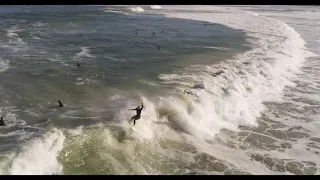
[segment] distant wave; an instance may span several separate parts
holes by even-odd
[[[123,10],[119,9],[109,8],[111,9],[104,9],[103,11],[107,13],[115,13],[127,15],[129,14]]]
[[[162,7],[158,5],[151,5],[150,8],[153,9],[161,9]]]
[[[143,8],[139,7],[133,7],[135,8],[130,8],[131,11],[136,12],[144,12],[145,10]]]
[[[47,25],[47,23],[36,22],[36,23],[30,25],[38,27]]]

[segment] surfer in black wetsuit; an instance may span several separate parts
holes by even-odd
[[[0,122],[0,126],[4,126],[5,124],[4,120],[2,119],[5,117],[1,116]]]
[[[80,67],[80,63],[78,61],[76,66],[79,67]]]
[[[136,107],[138,108],[132,109],[129,110],[135,110],[136,111],[136,115],[132,117],[131,118],[130,123],[133,119],[134,120],[134,124],[135,126],[135,121],[140,119],[141,117],[141,112],[143,108],[143,102],[141,108],[138,106]]]
[[[63,107],[64,106],[62,102],[59,100],[58,99],[59,107]]]

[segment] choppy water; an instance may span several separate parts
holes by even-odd
[[[5,115],[6,126],[0,127],[0,174],[319,174],[320,157],[319,108],[318,56],[320,43],[319,30],[319,12],[316,7],[279,6],[80,6],[1,6],[0,11],[0,83],[0,113]],[[133,131],[127,122],[135,112],[127,110],[135,107],[142,102],[146,105],[136,126],[137,132]],[[57,108],[57,99],[66,105],[62,108]],[[202,84],[205,88],[196,88],[195,84]],[[76,67],[78,61],[82,66]]]

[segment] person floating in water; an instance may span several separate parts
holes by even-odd
[[[64,106],[62,102],[59,100],[58,99],[59,107],[63,107]]]
[[[0,122],[0,126],[4,126],[5,124],[4,120],[2,119],[5,117],[1,116]]]
[[[80,67],[80,63],[78,61],[76,66],[79,67]]]
[[[138,105],[137,108],[133,109],[129,109],[131,110],[135,110],[136,111],[136,115],[132,117],[131,116],[130,123],[133,119],[134,120],[134,124],[135,126],[135,121],[140,119],[141,117],[141,112],[143,108],[143,104],[142,102],[141,109]]]
[[[160,46],[158,44],[158,52],[160,50]]]
[[[155,34],[155,32],[152,33]]]

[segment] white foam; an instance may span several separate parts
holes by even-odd
[[[4,121],[5,119],[6,126],[3,127],[9,128],[8,127],[20,125],[24,125],[26,124],[25,121],[22,120],[16,117],[18,116],[14,113],[17,111],[19,111],[15,108],[17,107],[12,106],[8,106],[0,108],[0,115],[3,116],[4,116]],[[6,134],[2,135],[5,136],[6,136]]]
[[[10,62],[9,60],[4,60],[0,58],[0,72],[3,72],[10,68],[10,64],[9,66]]]
[[[75,79],[79,82],[74,83],[77,85],[90,84],[97,84],[98,82],[99,81],[87,78],[77,78]]]
[[[9,43],[12,43],[20,45],[24,45],[25,43],[20,37],[19,39],[19,35],[16,33],[19,32],[23,31],[23,29],[19,29],[18,26],[12,26],[12,27],[7,30],[6,29],[7,34],[7,38],[8,37],[10,38]]]
[[[113,57],[112,55],[105,55],[104,57],[112,61],[125,62],[127,61],[125,59]]]
[[[181,100],[176,97],[168,97],[163,99],[162,102],[157,102],[157,106],[171,109],[178,113],[172,120],[187,132],[203,139],[212,139],[222,129],[226,129],[236,131],[238,126],[257,126],[256,119],[264,109],[263,102],[281,99],[283,87],[293,85],[290,80],[299,70],[305,58],[309,55],[304,49],[304,42],[298,33],[284,23],[252,13],[248,13],[234,8],[228,9],[221,7],[195,6],[191,13],[185,12],[167,11],[163,14],[168,17],[188,19],[218,23],[236,29],[240,29],[246,31],[247,35],[259,39],[254,42],[256,48],[239,55],[233,59],[220,62],[211,66],[202,66],[202,70],[195,74],[178,73],[174,74],[160,75],[159,78],[168,84],[178,83],[178,84],[192,87],[196,82],[201,81],[204,83],[205,89],[189,89],[195,96],[188,95],[189,99],[185,105],[181,105]],[[194,10],[211,10],[216,12],[214,16],[209,13],[202,12],[193,13]],[[220,75],[213,78],[212,74],[221,70],[225,71]],[[174,6],[174,9],[186,9],[190,11],[190,7]],[[191,67],[184,70],[190,72]],[[268,57],[272,61],[265,61]],[[167,10],[173,7],[166,7]],[[248,61],[250,64],[243,63]]]
[[[79,135],[83,133],[83,126],[80,126],[75,129],[70,130],[68,131],[71,135],[75,136]]]
[[[191,48],[199,48],[214,49],[224,51],[229,51],[230,53],[231,49],[229,48],[224,47],[210,46],[200,46],[186,45],[186,47]]]
[[[57,158],[59,151],[63,148],[63,144],[65,137],[61,130],[53,129],[42,137],[34,139],[27,144],[14,158],[11,166],[9,170],[9,174],[16,175],[41,175],[60,174],[62,170],[62,166],[58,162]]]
[[[152,124],[156,119],[156,115],[154,109],[155,109],[154,104],[146,99],[147,98],[142,97],[144,105],[143,114],[140,119],[136,121],[135,128],[137,129],[137,133],[134,133],[133,136],[140,140],[143,139],[151,139],[154,137],[154,133]],[[118,113],[118,117],[117,117],[122,124],[130,130],[129,125],[130,126],[128,122],[129,121],[131,117],[135,115],[135,111],[128,109],[133,109],[138,105],[133,101],[127,101],[126,103],[125,108]]]
[[[81,52],[77,53],[75,57],[77,58],[88,57],[93,58],[94,56],[90,54],[90,52],[89,47],[81,47]]]
[[[159,86],[159,84],[154,83],[154,82],[141,79],[139,81],[142,83],[146,84],[150,86]]]
[[[36,40],[42,39],[36,36],[32,36],[33,39],[38,39]]]
[[[248,13],[255,16],[259,16],[259,14],[254,12],[249,11],[245,11]]]
[[[45,26],[48,24],[46,23],[37,22],[33,24],[30,25],[38,27]]]
[[[134,7],[129,9],[132,11],[135,12],[144,12],[145,10],[143,8],[139,7]]]
[[[153,9],[161,9],[162,7],[158,5],[151,5],[150,8]]]
[[[113,8],[111,9],[104,9],[103,11],[107,13],[116,13],[121,14],[128,15],[130,14],[122,10],[118,10]]]
[[[204,46],[204,48],[211,49],[215,49],[225,51],[229,51],[232,49],[224,47],[208,46]]]

